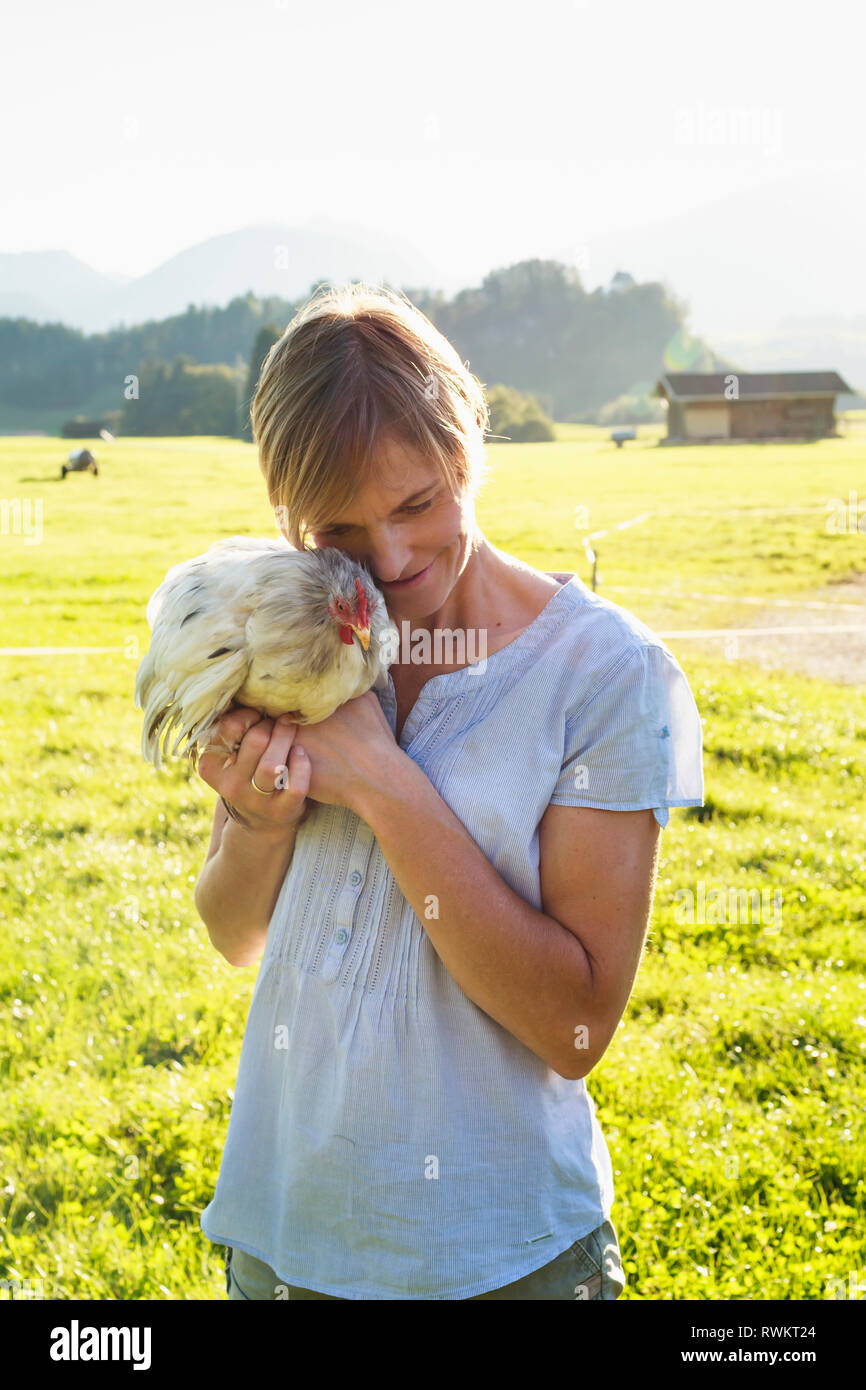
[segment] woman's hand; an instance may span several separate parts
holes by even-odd
[[[298,725],[265,718],[257,710],[238,706],[223,715],[210,737],[209,750],[198,759],[198,773],[206,783],[219,793],[231,814],[231,807],[236,808],[245,827],[257,833],[279,835],[304,822],[314,808],[306,800],[310,784],[310,761],[296,745]],[[238,745],[236,753],[217,747],[218,738],[230,746]],[[253,776],[261,794],[251,785]],[[273,795],[263,795],[273,789]]]
[[[363,695],[345,703],[326,719],[315,724],[297,726],[284,715],[277,722],[277,729],[283,726],[295,731],[295,750],[300,744],[308,754],[313,773],[305,785],[307,794],[313,801],[345,807],[357,811],[357,796],[365,787],[388,777],[388,769],[393,759],[406,756],[397,743],[375,692],[370,690]]]

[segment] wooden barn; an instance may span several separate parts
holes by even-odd
[[[729,371],[716,373],[666,372],[659,381],[654,394],[668,400],[666,443],[735,439],[751,440],[791,438],[814,438],[836,435],[835,400],[838,393],[850,393],[852,388],[834,371],[751,373]]]

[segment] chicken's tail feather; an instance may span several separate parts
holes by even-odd
[[[249,667],[249,658],[245,648],[229,651],[210,662],[207,667],[183,680],[174,688],[148,671],[141,672],[136,691],[136,704],[145,711],[142,738],[142,756],[159,770],[164,757],[175,757],[185,738],[187,743],[184,753],[197,769],[199,742],[206,743],[212,728],[230,705],[236,691],[242,687]],[[170,750],[169,742],[177,729],[177,735]]]

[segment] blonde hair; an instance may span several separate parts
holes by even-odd
[[[263,362],[250,416],[261,468],[282,533],[296,548],[306,548],[306,535],[336,520],[351,504],[378,467],[377,453],[385,440],[397,439],[437,464],[455,497],[468,493],[473,499],[488,476],[484,440],[490,417],[482,385],[461,360],[451,344],[402,292],[361,281],[343,287],[323,286],[298,311]]]

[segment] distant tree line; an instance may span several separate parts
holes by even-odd
[[[490,273],[479,287],[461,291],[452,299],[407,289],[410,298],[455,345],[464,361],[468,357],[472,371],[485,382],[499,382],[534,395],[548,414],[558,420],[584,420],[620,395],[644,396],[652,390],[664,365],[669,343],[691,344],[681,368],[703,369],[699,361],[718,361],[702,342],[689,339],[685,329],[686,307],[659,282],[639,283],[620,271],[607,286],[586,292],[577,270],[555,261],[533,259]]]
[[[513,438],[543,438],[551,420],[594,420],[613,409],[631,411],[624,418],[651,418],[657,407],[649,395],[674,343],[679,369],[720,370],[729,365],[685,332],[685,308],[661,283],[638,283],[621,271],[608,287],[586,292],[577,270],[555,261],[534,259],[489,273],[480,286],[447,296],[405,286],[405,293],[451,341],[486,388],[493,418],[491,432]],[[184,314],[90,336],[60,324],[38,324],[23,318],[0,318],[0,404],[87,413],[121,434],[224,434],[250,438],[249,410],[264,356],[308,296],[294,302],[274,297],[260,299],[250,292],[221,308],[188,307]]]
[[[553,421],[535,396],[530,393],[521,393],[510,387],[500,384],[486,389],[490,417],[489,434],[493,442],[530,442],[554,440],[556,436]]]
[[[129,388],[135,391],[125,403],[118,432],[129,435],[214,435],[237,436],[242,426],[240,407],[241,390],[246,383],[246,374],[224,364],[195,364],[189,357],[180,355],[170,364],[160,361],[147,361],[142,364],[140,376]]]

